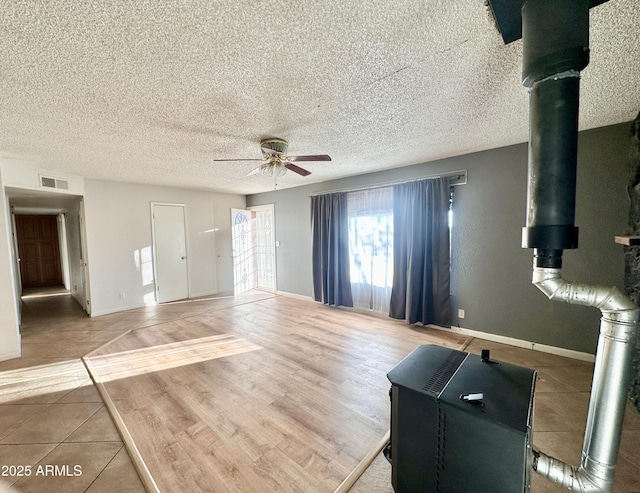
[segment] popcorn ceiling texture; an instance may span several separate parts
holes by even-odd
[[[67,0],[24,2],[2,0],[0,7],[0,157],[91,178],[150,183],[246,194],[273,189],[273,181],[262,175],[245,178],[256,162],[212,162],[224,158],[260,158],[259,142],[264,136],[288,139],[290,154],[331,154],[331,163],[304,163],[313,174],[305,178],[289,172],[279,180],[279,189],[523,142],[528,139],[528,94],[521,84],[521,41],[505,46],[481,0],[330,0],[325,2],[222,0],[72,2]],[[585,129],[633,120],[640,100],[640,80],[637,61],[640,57],[640,1],[612,0],[591,10],[591,63],[582,76],[580,128]]]

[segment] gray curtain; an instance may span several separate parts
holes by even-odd
[[[418,322],[443,326],[451,326],[451,312],[449,295],[450,287],[450,260],[448,215],[450,196],[450,187],[448,178],[415,181],[394,186],[394,274],[390,305],[390,317],[407,320],[411,324]]]
[[[312,260],[314,299],[330,305],[353,307],[350,279],[348,215],[347,208],[347,193],[334,193],[311,197],[312,235]]]

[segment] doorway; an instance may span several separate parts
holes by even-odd
[[[153,246],[154,256],[156,299],[158,303],[165,303],[189,298],[189,292],[186,235],[186,206],[182,204],[168,204],[152,203]]]
[[[22,289],[63,286],[57,216],[53,215],[15,215],[20,274]]]
[[[273,204],[253,207],[248,210],[238,209],[231,209],[232,233],[232,251],[234,274],[234,295],[238,295],[253,289],[258,289],[273,292],[277,290],[276,275],[275,242],[274,209]]]
[[[42,276],[35,283],[46,287],[50,283],[66,290],[82,307],[87,314],[91,314],[89,279],[89,269],[87,260],[83,196],[7,187],[5,191],[11,210],[12,244],[12,254],[15,277],[15,285],[16,299],[20,301],[23,288],[29,286],[34,279],[34,270],[39,269]],[[23,238],[27,235],[33,238],[38,228],[31,223],[27,232],[23,226],[21,216],[49,216],[50,224],[40,227],[40,235],[41,239],[57,235],[58,241],[57,256],[54,252],[55,245],[43,246],[39,252],[45,262],[38,268],[29,265],[30,273],[25,273],[22,257],[25,264],[31,264],[36,247],[31,244],[31,253],[19,251],[19,236]],[[56,261],[59,265],[62,279],[49,277]],[[21,318],[21,305],[18,301],[16,308],[19,321]]]

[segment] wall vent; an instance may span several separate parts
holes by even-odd
[[[69,182],[66,180],[59,179],[51,177],[40,175],[40,184],[41,188],[45,188],[65,190],[69,190]]]

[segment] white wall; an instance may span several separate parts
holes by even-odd
[[[12,259],[12,232],[10,211],[2,182],[2,173],[0,170],[0,361],[17,357],[21,354],[20,336],[18,327],[17,306],[18,301],[15,291],[15,276]]]
[[[2,184],[6,187],[14,187],[24,189],[43,191],[65,195],[83,195],[84,181],[82,177],[63,173],[52,172],[24,162],[15,162],[10,159],[4,158],[0,163],[0,167],[2,171]],[[40,175],[63,180],[68,183],[68,190],[46,188],[40,186]]]
[[[139,307],[155,300],[155,286],[153,282],[151,210],[151,202],[185,204],[187,217],[187,243],[189,264],[189,293],[193,297],[233,291],[233,275],[231,253],[231,239],[230,208],[245,208],[245,197],[241,195],[224,194],[164,187],[86,179],[84,184],[85,192],[85,214],[92,312],[93,316]],[[120,293],[125,293],[125,299],[120,299]]]

